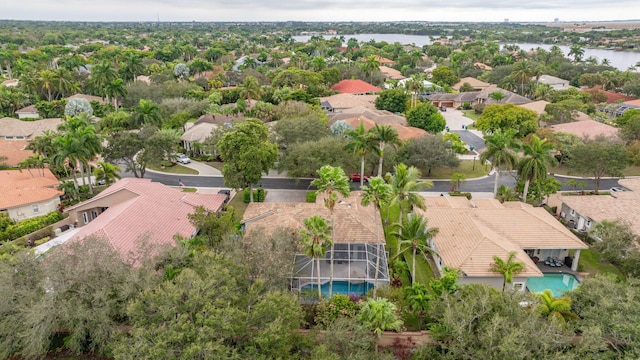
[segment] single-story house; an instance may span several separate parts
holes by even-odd
[[[590,119],[578,121],[553,125],[551,127],[554,131],[574,134],[582,138],[588,138],[593,139],[598,136],[613,137],[618,136],[618,128]]]
[[[546,114],[546,106],[552,103],[543,100],[535,101],[523,104],[519,104],[518,106],[531,110],[535,111],[539,115]],[[576,122],[577,121],[592,120],[590,116],[583,112],[579,111],[575,111],[573,115]]]
[[[18,79],[8,79],[10,80],[6,80],[1,83],[0,84],[1,86],[10,87],[15,87],[18,85],[19,81]]]
[[[399,80],[407,78],[399,71],[395,69],[386,66],[381,65],[379,68],[381,72],[385,77],[386,80]]]
[[[376,54],[375,59],[380,65],[384,66],[388,66],[390,67],[395,65],[396,64],[395,61],[392,60]],[[362,59],[365,60],[367,59]]]
[[[634,233],[640,236],[640,228],[638,204],[640,200],[640,179],[622,179],[617,182],[630,191],[623,191],[613,192],[609,195],[589,195],[573,196],[560,194],[556,195],[558,202],[562,204],[559,208],[559,216],[567,222],[570,227],[580,231],[589,231],[595,224],[606,220],[613,221],[618,220],[629,223]]]
[[[379,95],[358,95],[345,93],[319,98],[322,103],[326,102],[332,110],[332,112],[340,112],[346,109],[355,108],[360,107],[370,109],[375,109],[375,101]]]
[[[335,84],[330,88],[340,93],[359,94],[373,94],[381,91],[381,89],[369,83],[362,80],[356,79],[345,79],[336,84]]]
[[[436,93],[425,96],[433,105],[457,108],[466,103],[473,105],[480,104],[498,104],[495,100],[491,99],[490,94],[494,92],[499,92],[503,93],[504,97],[500,102],[502,104],[512,104],[517,105],[526,104],[532,101],[527,98],[506,90],[499,88],[494,85],[492,85],[482,91],[464,92],[456,94],[444,93]]]
[[[220,212],[227,196],[219,194],[184,193],[180,190],[147,179],[123,178],[91,199],[80,203],[65,210],[69,215],[69,221],[80,229],[68,241],[78,241],[91,236],[107,242],[126,259],[142,249],[146,257],[154,255],[162,247],[175,245],[175,235],[187,238],[194,236],[197,230],[189,221],[188,215],[194,213],[195,207],[202,206],[211,212]]]
[[[206,122],[202,122],[202,123],[194,125],[187,129],[181,137],[186,151],[190,151],[194,149],[194,143],[196,142],[201,144],[211,135],[212,131],[220,125]]]
[[[3,137],[0,137],[0,164],[5,164],[11,167],[18,167],[18,164],[22,161],[33,155],[33,151],[25,149],[29,144],[29,142],[24,140],[7,140]]]
[[[576,271],[581,249],[588,249],[586,245],[544,209],[519,202],[506,202],[502,204],[494,199],[484,199],[468,200],[463,197],[425,197],[426,210],[415,209],[417,213],[424,215],[428,220],[428,227],[438,228],[438,232],[430,241],[430,245],[437,253],[434,260],[440,273],[445,266],[461,270],[460,284],[483,283],[502,289],[503,279],[502,275],[491,271],[494,255],[506,260],[510,252],[516,252],[516,261],[522,262],[525,266],[524,271],[514,277],[513,284],[515,289],[522,291],[526,288],[528,278],[544,276],[539,266],[549,257],[561,260],[574,271]],[[569,258],[569,250],[575,250],[574,258]]]
[[[389,124],[387,125],[394,129],[398,132],[398,138],[403,141],[415,138],[419,138],[430,134],[426,131],[419,128],[397,124]],[[362,123],[366,131],[368,131],[376,126],[376,121],[369,119],[364,116],[358,116],[349,118],[343,120],[348,122],[351,126],[352,129],[354,129]],[[333,120],[329,122],[329,126],[333,124],[338,120]]]
[[[493,69],[492,67],[486,64],[479,62],[475,62],[474,65],[475,68],[485,71],[492,71]]]
[[[541,75],[537,80],[535,77],[531,78],[532,81],[536,81],[540,84],[545,84],[551,86],[552,89],[557,90],[566,90],[574,87],[570,85],[570,81],[568,80],[545,74],[546,75]]]
[[[587,89],[581,89],[580,91],[586,92],[591,94],[596,93],[601,93],[606,97],[605,104],[612,104],[617,102],[621,100],[623,101],[628,101],[635,100],[636,98],[619,93],[608,90],[604,90],[600,87],[595,87]]]
[[[59,118],[53,118],[34,121],[22,121],[18,119],[5,117],[6,118],[0,118],[0,136],[6,140],[24,140],[29,141],[37,136],[41,135],[46,131],[56,131],[59,125],[63,123],[63,120]]]
[[[0,171],[0,211],[8,213],[9,217],[15,221],[19,221],[38,216],[44,215],[52,211],[57,210],[60,203],[60,196],[64,193],[57,188],[60,182],[49,169],[42,169],[16,170],[8,170]]]
[[[472,88],[473,86],[474,91],[480,91],[486,89],[492,85],[472,77],[466,77],[461,79],[457,83],[451,86],[451,88],[457,91],[459,91],[462,86],[466,83],[468,83]]]
[[[35,119],[40,118],[40,116],[38,110],[37,110],[35,105],[30,105],[23,108],[16,110],[16,115],[18,115],[19,119]]]
[[[334,210],[334,272],[333,293],[352,294],[362,295],[374,286],[389,285],[389,277],[382,222],[379,216],[375,215],[374,205],[362,206],[359,192],[352,192],[350,196],[339,200]],[[245,212],[242,223],[244,231],[248,234],[255,231],[262,233],[272,231],[278,228],[288,228],[297,232],[304,229],[304,219],[317,215],[329,220],[331,215],[319,195],[316,203],[250,203]],[[317,275],[320,274],[321,289],[325,291],[330,279],[330,268],[331,250],[329,249],[321,260],[319,270],[314,259],[303,254],[301,247],[293,260],[293,274],[291,287],[293,291],[317,290]],[[376,270],[378,274],[378,280],[376,285]]]
[[[406,118],[385,110],[378,110],[361,107],[355,107],[353,108],[345,109],[340,112],[329,115],[329,126],[333,124],[336,121],[341,120],[345,120],[353,118],[360,118],[360,117],[368,119],[380,125],[398,125],[407,126]]]

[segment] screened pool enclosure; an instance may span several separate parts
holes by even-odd
[[[376,286],[376,270],[378,273],[377,287],[389,284],[389,277],[386,251],[383,244],[355,243],[335,243],[333,290],[333,294],[362,295]],[[330,248],[326,253],[325,257],[320,259],[320,264],[318,269],[316,260],[301,254],[295,255],[292,283],[292,291],[309,292],[313,294],[317,293],[317,281],[318,270],[320,274],[321,292],[328,297],[329,288],[331,252]],[[376,261],[379,253],[380,259]]]

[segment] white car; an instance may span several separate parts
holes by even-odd
[[[177,154],[177,159],[176,161],[182,164],[189,164],[191,161],[189,157],[188,157],[184,154]]]

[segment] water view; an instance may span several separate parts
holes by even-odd
[[[367,42],[374,39],[376,42],[384,41],[391,44],[398,41],[402,44],[411,44],[421,47],[432,43],[432,36],[422,35],[388,34],[347,34],[343,35],[322,35],[326,40],[335,37],[344,36],[345,42],[350,38],[354,38],[361,42]],[[584,59],[594,56],[600,63],[603,59],[607,58],[612,66],[622,71],[626,70],[640,62],[640,53],[636,52],[627,52],[611,50],[585,48]],[[518,43],[511,43],[527,51],[538,47],[548,50],[554,45],[548,44]],[[311,36],[306,35],[304,36],[294,36],[295,41],[304,42],[309,40]],[[566,57],[569,52],[571,47],[563,45],[558,45]]]

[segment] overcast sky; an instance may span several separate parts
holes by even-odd
[[[33,20],[112,21],[171,21],[284,21],[289,20],[312,21],[479,21],[500,22],[507,18],[511,21],[525,21],[548,22],[558,18],[562,21],[580,21],[624,20],[640,18],[640,0],[634,0],[494,0],[487,1],[469,0],[290,0],[102,0],[0,0],[0,19]]]

